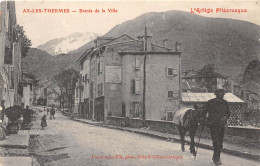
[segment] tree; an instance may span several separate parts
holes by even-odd
[[[250,62],[249,63],[245,70],[243,77],[243,83],[251,82],[252,81],[259,82],[260,80],[260,61],[256,59],[257,60],[253,60]]]
[[[16,28],[16,30],[18,34],[21,46],[21,51],[22,57],[26,57],[32,44],[31,45],[31,40],[25,35],[25,31],[23,30],[23,26],[17,25]]]
[[[79,79],[79,75],[78,71],[77,71],[73,69],[66,69],[68,70],[64,70],[60,73],[55,76],[54,75],[54,80],[59,88],[60,90],[60,98],[59,96],[60,102],[60,107],[66,98],[67,100],[67,107],[71,109],[72,107],[74,96],[75,89],[77,80]],[[66,91],[63,91],[64,90]]]

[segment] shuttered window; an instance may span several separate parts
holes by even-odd
[[[138,77],[138,79],[131,79],[130,82],[130,89],[131,87],[130,92],[132,94],[140,94],[141,92],[141,81]]]
[[[135,63],[134,64],[135,70],[140,70],[140,58],[139,57],[135,57]]]
[[[92,99],[93,95],[93,82],[91,82],[90,85],[90,96]]]
[[[140,79],[136,79],[135,82],[135,94],[140,94],[141,90],[140,85]]]
[[[130,89],[131,87],[130,92],[132,94],[136,93],[135,92],[135,79],[131,79],[130,82]]]
[[[88,76],[89,75],[85,74],[85,84],[87,84],[88,80]]]
[[[102,74],[103,70],[103,62],[101,60],[98,65],[98,74]]]

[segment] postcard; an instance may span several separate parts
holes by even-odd
[[[174,165],[178,166],[195,165],[252,166],[259,165],[260,97],[260,9],[260,1],[126,1],[3,1],[0,10],[0,101],[0,165],[7,166],[100,166],[143,166]]]

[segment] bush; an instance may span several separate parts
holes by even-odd
[[[14,105],[16,106],[9,107],[5,109],[5,113],[8,118],[14,123],[16,121],[21,117],[22,111],[22,107],[20,106]]]

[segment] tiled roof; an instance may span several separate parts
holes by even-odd
[[[187,93],[183,92],[182,95],[182,101],[185,102],[206,102],[211,99],[215,98],[215,97],[214,93]],[[231,93],[226,93],[224,97],[224,99],[228,102],[238,103],[242,103],[245,102],[233,94]]]

